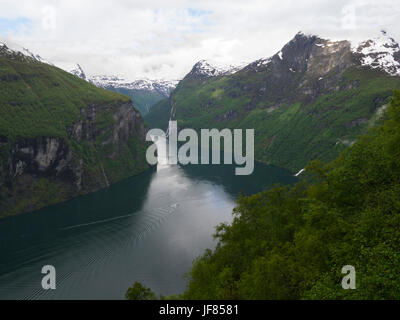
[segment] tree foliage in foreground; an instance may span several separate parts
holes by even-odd
[[[154,300],[156,299],[156,295],[151,291],[151,289],[144,286],[139,282],[135,282],[133,286],[128,289],[124,297],[128,300]]]
[[[255,195],[240,198],[234,212],[234,219],[232,225],[220,225],[217,229],[216,236],[220,242],[214,251],[208,250],[194,262],[189,278],[189,283],[183,299],[400,299],[400,91],[395,94],[388,109],[388,119],[379,127],[373,129],[334,161],[328,164],[313,161],[306,169],[315,176],[312,185],[302,182],[290,187],[277,187]],[[353,265],[356,271],[356,290],[342,290],[341,283],[343,276],[341,270],[344,265]]]

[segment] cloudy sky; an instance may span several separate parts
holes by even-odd
[[[112,0],[40,0],[0,0],[0,37],[20,44],[56,64],[66,66],[78,62],[89,75],[101,74],[120,75],[129,79],[142,78],[155,78],[178,79],[184,76],[199,59],[210,59],[218,63],[233,64],[269,56],[275,53],[300,30],[336,40],[340,39],[361,40],[377,35],[380,29],[385,29],[395,40],[400,41],[400,8],[398,0],[371,1],[319,0],[300,1],[282,0],[186,0]]]

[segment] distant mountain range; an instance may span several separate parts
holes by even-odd
[[[93,84],[98,87],[127,95],[131,98],[135,106],[143,116],[150,111],[151,107],[159,101],[169,97],[170,94],[179,81],[177,80],[170,80],[158,79],[154,80],[146,79],[141,79],[130,81],[117,76],[97,75],[88,77],[79,63],[73,66],[62,66],[63,69]]]
[[[400,49],[398,43],[383,30],[381,36],[355,45],[348,41],[333,41],[314,35],[300,32],[277,53],[271,57],[259,59],[239,69],[226,70],[215,67],[205,61],[199,61],[177,86],[168,99],[159,102],[145,117],[145,121],[152,127],[165,128],[170,118],[178,121],[179,128],[255,128],[255,155],[257,160],[287,168],[296,173],[313,159],[331,160],[348,145],[353,143],[357,137],[378,121],[395,88],[400,88]]]

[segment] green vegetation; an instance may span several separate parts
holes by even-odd
[[[170,296],[177,299],[400,299],[400,91],[396,91],[382,125],[372,129],[351,147],[342,152],[338,158],[327,164],[315,160],[307,168],[308,178],[292,186],[278,186],[256,195],[240,197],[233,213],[235,217],[231,225],[223,224],[218,227],[215,236],[219,241],[215,251],[208,250],[194,261],[192,269],[188,275],[189,281],[186,291],[181,296]],[[340,284],[344,275],[341,271],[344,265],[353,265],[356,271],[356,290],[344,290]]]
[[[271,85],[267,90],[263,91],[269,80],[269,71],[261,72],[252,72],[242,71],[230,76],[216,77],[203,80],[194,79],[189,77],[183,80],[172,94],[170,99],[176,110],[175,116],[179,128],[230,128],[255,129],[255,155],[257,160],[289,169],[295,173],[311,161],[317,159],[327,161],[332,160],[361,134],[366,132],[380,107],[388,103],[394,89],[400,88],[400,77],[392,77],[382,72],[360,68],[351,67],[339,78],[335,80],[337,88],[323,90],[314,97],[304,93],[301,84],[303,80],[300,74],[296,75],[299,79],[287,80],[288,85],[283,92]],[[326,76],[327,79],[336,77],[336,69]],[[317,87],[318,79],[307,81]]]
[[[27,208],[41,207],[44,203],[49,206],[66,200],[68,199],[68,190],[64,185],[56,181],[53,181],[47,178],[41,178],[37,180],[27,178],[24,184],[15,182],[13,184],[15,206],[9,210],[6,211],[0,210],[0,217],[10,215],[17,214],[21,212],[25,212]],[[2,195],[0,191],[0,202]],[[25,196],[29,193],[29,198]]]
[[[14,138],[19,136],[28,137],[48,136],[59,137],[66,137],[66,128],[76,122],[82,108],[86,108],[91,104],[114,104],[120,102],[130,102],[129,97],[95,87],[87,82],[57,68],[49,65],[26,59],[19,60],[0,55],[0,136]]]
[[[141,122],[129,108],[133,108],[129,97],[113,92],[98,88],[85,81],[51,65],[38,62],[25,56],[0,52],[0,216],[4,216],[33,210],[67,200],[73,197],[100,189],[120,180],[141,172],[148,167],[145,157],[146,144],[143,140],[144,131]],[[127,128],[134,123],[127,124],[120,130],[129,131],[129,136],[120,137],[116,117],[119,112],[129,113],[135,123],[133,130]],[[36,169],[38,160],[36,154],[38,150],[49,153],[44,156],[52,159],[40,170]],[[18,162],[22,170],[17,174],[13,174]],[[25,151],[20,153],[21,140],[25,146]],[[56,149],[52,151],[49,137]],[[54,171],[54,161],[59,167]],[[79,131],[75,136],[72,129]]]
[[[106,89],[129,96],[132,100],[135,106],[141,114],[144,117],[151,109],[154,105],[165,98],[161,93],[157,92],[143,90],[139,90],[122,88],[110,88],[112,87]]]
[[[127,290],[125,297],[128,300],[154,300],[156,299],[156,295],[148,288],[144,287],[141,283],[137,282],[135,282],[133,286]]]
[[[149,113],[144,116],[144,119],[150,129],[155,128],[166,130],[168,126],[168,121],[170,120],[171,108],[170,102],[169,99],[164,99],[156,104],[152,107]]]
[[[220,242],[214,251],[209,250],[201,257],[196,260],[190,273],[190,282],[182,298],[187,299],[400,299],[400,101],[400,92],[396,92],[388,112],[389,117],[382,126],[371,130],[350,148],[345,151],[335,160],[327,164],[312,162],[306,170],[314,175],[314,183],[301,182],[291,187],[276,187],[268,191],[247,197],[241,197],[234,212],[233,224],[218,226],[216,235]],[[343,290],[341,286],[341,268],[346,265],[353,265],[356,270],[357,290]]]

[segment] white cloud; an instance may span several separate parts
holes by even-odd
[[[81,1],[75,0],[47,0],[43,1],[21,0],[0,0],[0,19],[14,19],[25,18],[30,20],[29,28],[11,29],[8,35],[11,39],[39,53],[48,60],[63,63],[79,62],[89,74],[119,74],[129,78],[153,77],[179,78],[185,75],[196,61],[205,58],[230,63],[253,60],[274,54],[300,30],[316,33],[322,36],[337,39],[363,39],[376,34],[380,28],[386,28],[394,38],[400,40],[400,10],[396,0],[376,1],[331,1],[249,0],[243,1],[213,0],[195,1],[173,0],[164,1],[160,0],[133,1],[123,0],[108,1],[102,0]],[[8,31],[0,29],[0,33]]]

